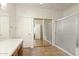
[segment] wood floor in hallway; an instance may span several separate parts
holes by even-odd
[[[46,41],[44,40],[35,40],[34,45],[36,47],[32,48],[24,48],[23,51],[23,56],[64,56],[64,52],[57,48],[58,47],[53,46]]]

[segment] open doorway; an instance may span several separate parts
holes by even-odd
[[[52,20],[48,19],[36,18],[34,18],[34,47],[44,47],[42,46],[46,47],[44,46],[50,46],[52,42]]]
[[[34,18],[34,47],[37,47],[42,46],[43,42],[43,19],[39,18]],[[40,43],[40,41],[41,41],[41,42]]]

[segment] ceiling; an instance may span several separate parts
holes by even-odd
[[[52,9],[60,10],[64,10],[76,4],[77,3],[18,3],[15,5],[19,5],[31,7],[43,8]]]

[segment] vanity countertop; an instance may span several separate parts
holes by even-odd
[[[13,54],[11,53],[15,53],[14,52],[17,48],[23,41],[22,39],[8,39],[0,41],[0,56],[11,56]]]

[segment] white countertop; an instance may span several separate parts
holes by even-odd
[[[0,56],[4,56],[2,55],[7,56],[11,56],[12,54],[16,49],[22,42],[24,40],[20,39],[8,39],[0,41]]]

